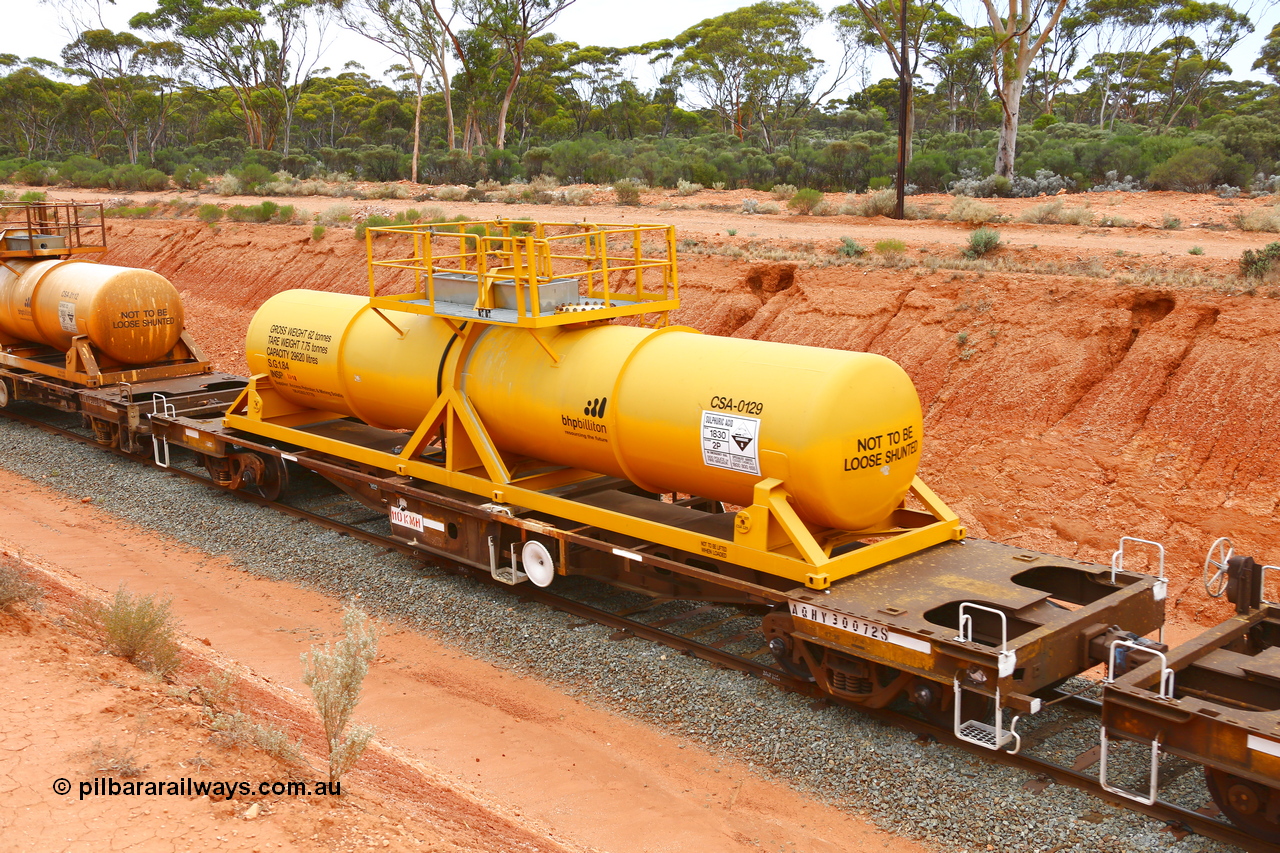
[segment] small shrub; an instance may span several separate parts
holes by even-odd
[[[240,179],[229,173],[216,178],[214,182],[214,191],[218,194],[224,196],[231,196],[241,194],[243,189]]]
[[[966,257],[973,259],[981,257],[996,249],[1000,244],[1000,237],[998,232],[994,229],[986,227],[981,227],[971,233],[965,253]]]
[[[729,237],[736,236],[737,232],[738,233],[737,229],[731,228],[725,230]]]
[[[1181,229],[1182,225],[1180,218],[1171,215],[1167,213],[1163,216],[1162,227],[1165,230],[1177,230]]]
[[[769,215],[779,214],[781,209],[777,204],[770,202],[766,202],[759,205],[756,212],[760,214]]]
[[[443,186],[434,189],[433,192],[434,197],[443,201],[448,201],[455,202],[465,200],[470,189],[468,186]]]
[[[502,189],[502,185],[501,181],[493,180],[482,180],[475,183],[475,188],[486,193],[494,192]]]
[[[742,208],[742,213],[749,215],[758,213],[759,203],[757,200],[749,198],[743,201]]]
[[[967,341],[969,337],[969,333],[966,331],[962,331],[957,334],[956,339],[957,345],[963,346]]]
[[[874,249],[877,254],[888,257],[899,256],[905,252],[907,248],[906,244],[902,241],[898,239],[886,239],[878,241],[874,244]]]
[[[726,182],[722,181],[717,181],[712,184],[713,190],[718,191],[723,191],[726,187]]]
[[[148,765],[139,765],[137,755],[131,747],[121,747],[114,744],[105,747],[100,739],[95,739],[88,753],[89,764],[95,772],[122,778],[137,778],[147,769]]]
[[[845,214],[869,217],[879,216],[892,217],[896,216],[896,191],[891,189],[884,189],[861,197],[857,197],[841,206],[840,212]],[[918,219],[922,217],[921,209],[916,205],[909,203],[904,203],[904,218],[909,219]]]
[[[614,183],[612,187],[616,197],[618,204],[634,206],[640,204],[640,187],[637,182],[630,179],[625,179]]]
[[[18,201],[27,203],[36,202],[43,202],[47,200],[47,192],[32,190],[25,192],[19,196]]]
[[[218,205],[210,203],[206,203],[200,205],[197,209],[196,214],[197,218],[206,223],[211,224],[221,219],[223,215],[223,211]]]
[[[1280,232],[1280,216],[1275,209],[1262,209],[1235,216],[1235,223],[1242,231],[1275,233]]]
[[[1097,222],[1102,227],[1132,227],[1135,222],[1125,217],[1117,215],[1108,215]]]
[[[575,187],[569,188],[564,191],[564,199],[566,203],[576,206],[588,206],[592,203],[594,195],[594,189],[591,187]]]
[[[687,181],[683,179],[679,179],[677,183],[677,194],[680,196],[692,196],[703,190],[704,186],[701,184]]]
[[[8,565],[0,564],[0,611],[10,612],[13,605],[21,603],[30,603],[39,598],[41,594],[40,588],[26,580],[16,569]]]
[[[1241,275],[1248,278],[1264,278],[1269,274],[1276,262],[1280,257],[1280,242],[1273,242],[1256,251],[1247,249],[1243,252],[1239,263]]]
[[[1064,204],[1059,200],[1055,200],[1036,205],[1026,210],[1017,217],[1017,221],[1039,224],[1055,224],[1060,222],[1060,217]]]
[[[1194,246],[1188,249],[1188,254],[1199,256],[1204,254],[1203,248],[1199,246]]]
[[[208,722],[209,727],[220,740],[230,745],[241,745],[260,750],[288,766],[299,767],[304,764],[301,737],[297,742],[291,741],[283,730],[271,724],[259,723],[240,711],[228,714],[224,713],[215,714]]]
[[[1092,225],[1094,218],[1093,212],[1087,205],[1082,207],[1068,208],[1063,210],[1058,214],[1060,223],[1068,225],[1085,226]]]
[[[961,222],[972,224],[981,224],[1000,219],[999,211],[994,205],[965,196],[957,196],[953,202],[951,208],[946,217],[948,221]]]
[[[317,223],[313,226],[311,234],[313,241],[318,242],[324,238],[326,230],[325,226]]]
[[[1105,179],[1103,183],[1097,184],[1089,188],[1089,192],[1143,192],[1140,182],[1127,174],[1122,181],[1118,177],[1118,173],[1115,169],[1105,172]]]
[[[380,183],[368,188],[365,193],[367,198],[372,199],[408,199],[410,195],[409,191],[405,186],[395,183]]]
[[[800,215],[808,215],[814,211],[817,206],[823,202],[823,193],[817,189],[805,188],[795,192],[787,202],[787,207],[795,211]]]
[[[357,726],[347,731],[351,716],[359,702],[363,681],[370,665],[377,655],[377,633],[362,611],[354,607],[347,607],[343,620],[344,637],[334,646],[315,647],[301,656],[303,667],[303,681],[311,690],[324,728],[329,750],[329,774],[331,786],[339,784],[342,775],[351,768],[372,739],[373,730],[365,726]]]
[[[352,211],[351,207],[345,204],[334,204],[318,215],[317,220],[320,224],[330,226],[341,224],[348,223],[352,220]]]
[[[102,635],[108,651],[160,676],[168,676],[181,666],[180,648],[176,636],[178,629],[171,612],[171,600],[157,601],[153,595],[133,597],[122,583],[109,604],[85,603],[77,613],[76,620]]]
[[[843,257],[860,257],[866,253],[866,248],[852,238],[846,236],[841,238],[841,244],[837,249],[837,253]]]
[[[796,194],[797,188],[793,185],[780,183],[773,186],[770,192],[777,201],[787,201]]]

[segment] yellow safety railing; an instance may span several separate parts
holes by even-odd
[[[494,308],[494,286],[513,286],[518,325],[539,325],[550,316],[566,313],[618,316],[646,313],[664,313],[678,306],[678,278],[673,226],[636,224],[546,223],[517,220],[493,220],[480,222],[394,225],[366,228],[370,297],[382,307],[408,311],[423,303],[431,313],[436,305],[436,276],[475,276],[477,283],[476,311],[482,319]],[[552,282],[562,285],[567,280],[577,281],[577,301],[548,312],[541,307],[539,288]],[[395,280],[396,273],[411,272],[410,292],[403,292],[403,276]]]

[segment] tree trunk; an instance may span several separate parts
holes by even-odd
[[[522,61],[521,56],[513,51],[513,71],[499,110],[497,121],[496,140],[496,147],[501,150],[505,148],[505,139],[508,110],[522,73]]]
[[[421,127],[421,117],[423,97],[423,74],[415,74],[416,92],[414,128],[414,136],[411,169],[411,181],[416,184],[418,179]]]
[[[454,150],[456,146],[456,130],[450,77],[447,67],[444,47],[441,43],[439,59],[440,78],[444,102],[446,121],[446,130],[449,150]]]
[[[1000,94],[1002,109],[1002,119],[995,161],[995,175],[1009,178],[1013,176],[1023,80],[1022,75],[1016,74],[1006,79],[1004,87]]]

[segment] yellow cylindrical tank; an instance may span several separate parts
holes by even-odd
[[[555,363],[528,331],[492,325],[483,330],[463,367],[463,388],[499,449],[505,452],[626,478],[651,491],[694,494],[740,505],[751,504],[754,485],[767,477],[783,481],[802,520],[816,526],[860,531],[883,521],[899,503],[912,482],[920,459],[921,409],[913,384],[898,364],[878,355],[709,336],[679,327],[656,330],[617,325],[544,329],[538,333],[560,359]],[[268,375],[274,388],[292,403],[353,416],[380,427],[411,429],[418,426],[456,366],[457,348],[447,324],[429,317],[397,313],[393,319],[403,335],[369,307],[366,297],[295,289],[273,296],[257,311],[248,331],[247,358],[252,373]]]
[[[86,335],[95,348],[117,362],[128,364],[145,364],[161,358],[176,345],[183,329],[184,315],[180,295],[168,280],[152,271],[72,260],[12,261],[0,267],[0,331],[16,339],[49,345],[65,351],[71,347],[73,336]]]

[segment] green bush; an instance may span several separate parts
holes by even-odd
[[[1280,257],[1280,242],[1273,242],[1257,251],[1247,249],[1243,251],[1239,264],[1241,276],[1251,278],[1264,278],[1268,276],[1276,262]]]
[[[866,253],[866,248],[852,238],[846,236],[841,238],[841,244],[836,251],[841,257],[860,257]]]
[[[801,215],[807,215],[813,212],[816,207],[823,202],[823,193],[817,189],[805,188],[795,192],[787,202],[787,206]]]
[[[211,224],[221,219],[223,215],[223,211],[218,205],[210,203],[205,203],[198,207],[196,213],[197,218],[206,223]]]
[[[626,179],[615,182],[612,186],[619,204],[632,206],[640,204],[640,187],[638,183],[629,179]]]
[[[313,226],[311,234],[313,241],[319,242],[325,235],[326,230],[325,226],[317,223]]]
[[[1147,180],[1153,188],[1160,190],[1172,190],[1188,192],[1205,192],[1221,184],[1240,186],[1248,182],[1248,167],[1239,155],[1229,155],[1217,146],[1197,145],[1180,151],[1151,170]]]
[[[183,164],[178,166],[173,175],[174,183],[183,189],[194,190],[203,189],[208,181],[208,175],[204,172],[190,164]]]
[[[983,226],[971,233],[965,253],[966,256],[972,259],[981,257],[996,249],[1000,244],[1000,236],[997,230]]]
[[[40,191],[33,191],[28,191],[19,196],[18,201],[26,203],[35,202],[43,202],[47,200],[47,193]]]
[[[904,253],[907,248],[906,244],[901,240],[897,239],[886,239],[875,242],[874,248],[876,253],[885,256],[898,256]]]

